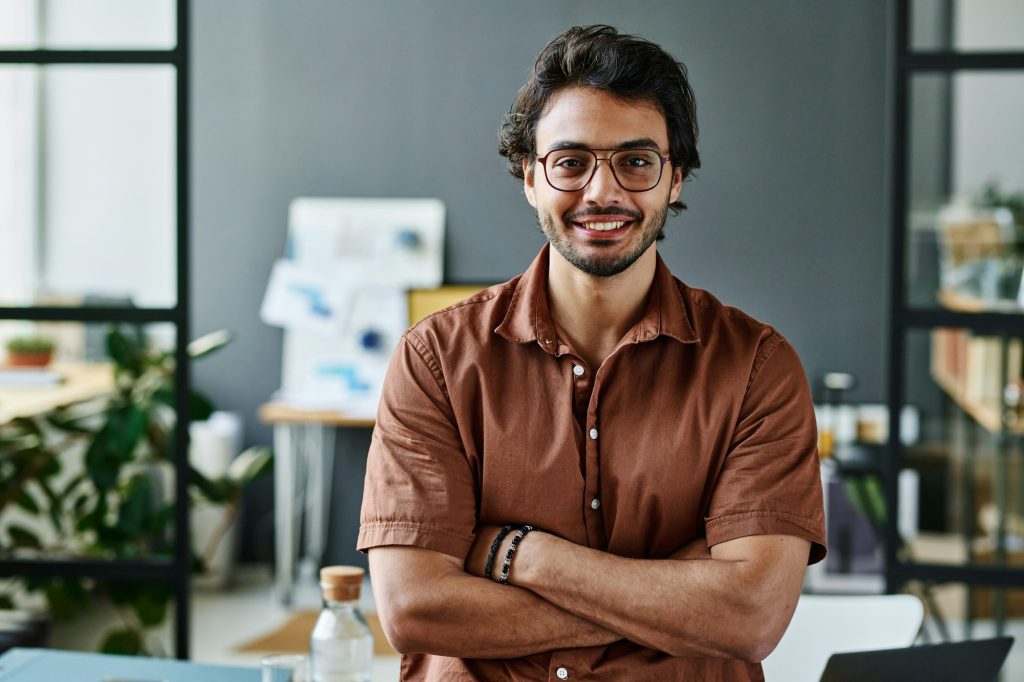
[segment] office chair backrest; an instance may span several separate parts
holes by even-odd
[[[818,682],[829,658],[834,653],[898,648],[911,645],[919,631],[923,621],[924,611],[920,599],[911,595],[883,595],[843,596],[801,595],[790,625],[776,649],[762,664],[767,682]]]

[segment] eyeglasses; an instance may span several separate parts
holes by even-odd
[[[543,166],[546,180],[552,188],[565,192],[580,191],[588,185],[595,174],[599,161],[607,161],[615,179],[624,190],[632,192],[643,192],[653,189],[660,181],[664,166],[670,158],[650,149],[581,149],[575,148],[554,150],[536,160]],[[597,151],[610,152],[607,157],[598,157]]]

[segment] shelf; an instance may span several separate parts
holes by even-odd
[[[172,581],[178,576],[179,569],[171,558],[161,560],[121,559],[107,559],[103,560],[85,559],[23,558],[0,557],[0,576],[17,576],[50,577],[63,576],[121,580],[149,580]]]
[[[945,308],[957,312],[966,312],[970,313],[989,312],[1024,314],[1024,310],[1015,299],[986,299],[944,289],[939,291],[937,295],[938,302]]]
[[[967,399],[963,394],[961,387],[949,378],[939,373],[933,371],[932,377],[939,386],[952,400],[978,424],[991,433],[999,433],[1002,429],[999,403],[989,403]],[[1008,427],[1005,432],[1017,435],[1024,435],[1024,424],[1017,424]]]
[[[162,322],[181,323],[183,315],[180,307],[162,308],[106,307],[57,307],[47,306],[15,307],[0,307],[0,320],[62,321],[99,322],[135,322],[139,323]]]

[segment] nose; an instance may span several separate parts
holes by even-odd
[[[588,184],[584,189],[584,198],[587,202],[604,205],[618,203],[621,199],[624,192],[614,176],[609,159],[605,158],[598,158],[593,176]]]

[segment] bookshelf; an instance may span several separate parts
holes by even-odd
[[[991,173],[1001,172],[980,150],[965,143],[993,133],[968,115],[970,111],[1000,110],[978,94],[994,82],[1024,71],[1024,44],[972,43],[959,34],[963,13],[992,10],[964,2],[933,3],[899,0],[892,5],[893,17],[891,188],[891,281],[889,306],[888,397],[891,433],[899,433],[898,415],[905,404],[927,392],[921,387],[930,379],[947,399],[949,424],[942,423],[955,454],[957,483],[965,493],[958,497],[959,537],[948,537],[960,549],[942,560],[937,555],[913,560],[900,552],[898,475],[906,460],[906,448],[896,438],[890,441],[883,466],[887,510],[885,536],[887,592],[898,592],[915,580],[928,585],[951,583],[967,586],[964,633],[970,639],[976,588],[991,589],[992,616],[999,634],[1005,627],[1007,595],[1016,596],[1024,582],[1024,566],[1013,563],[1008,522],[1011,501],[1021,501],[1013,472],[1019,471],[1024,429],[1018,405],[1007,404],[1006,386],[1022,383],[1024,308],[1005,291],[982,297],[945,287],[937,275],[931,289],[929,274],[940,272],[937,251],[930,267],[921,267],[922,255],[921,206],[950,204],[952,197],[965,191],[964,157],[969,156]],[[1012,260],[1013,244],[987,220],[955,232],[969,242],[952,244],[937,223],[935,244],[946,247],[947,266],[960,267],[966,259]],[[981,492],[990,496],[998,518],[992,533],[980,534],[977,506]],[[915,358],[931,353],[919,376]],[[990,541],[992,552],[978,553],[979,540]],[[979,470],[983,438],[987,471]],[[986,22],[1013,22],[1012,18],[988,16]],[[1013,121],[1005,121],[1006,130],[1015,130]]]

